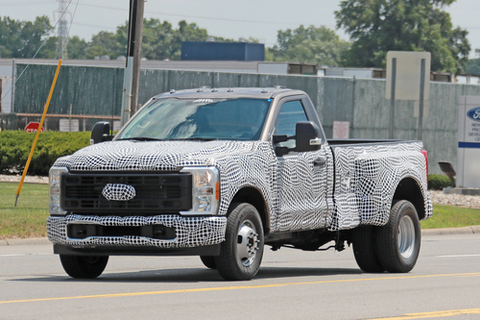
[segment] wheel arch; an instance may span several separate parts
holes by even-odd
[[[270,216],[268,206],[266,202],[262,192],[258,189],[254,187],[248,186],[250,187],[245,187],[239,190],[234,197],[230,203],[243,202],[248,203],[254,206],[260,215],[264,231],[264,234],[268,234],[270,230]]]
[[[420,185],[415,179],[408,177],[410,178],[405,178],[398,184],[394,194],[393,199],[392,205],[397,200],[407,200],[411,202],[414,206],[417,212],[418,216],[420,220],[424,219],[426,214],[425,207],[424,196]]]

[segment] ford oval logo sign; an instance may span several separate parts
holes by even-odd
[[[124,184],[114,184],[110,183],[105,186],[102,191],[102,195],[109,201],[128,201],[132,199],[136,196],[136,191],[134,187],[130,185]]]
[[[472,109],[467,112],[467,116],[471,119],[475,121],[480,121],[480,107],[477,107]]]

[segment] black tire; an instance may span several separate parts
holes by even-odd
[[[66,273],[70,276],[74,278],[85,279],[90,279],[95,278],[101,275],[105,268],[108,262],[108,256],[80,256],[64,255],[60,255],[60,259],[63,267]]]
[[[247,203],[233,203],[229,210],[226,231],[226,240],[221,245],[221,255],[215,257],[215,263],[218,271],[225,280],[250,280],[256,275],[260,267],[264,248],[264,237],[262,223],[258,212],[255,207]]]
[[[375,231],[373,226],[362,226],[355,229],[354,228],[352,241],[353,245],[354,256],[357,263],[361,270],[370,273],[377,273],[385,271],[380,262],[377,256],[376,251],[375,245],[376,245]]]
[[[388,223],[384,226],[377,229],[377,251],[380,262],[386,271],[393,273],[406,273],[412,270],[415,265],[419,255],[420,250],[421,236],[420,225],[417,212],[413,204],[410,201],[402,200],[395,203],[392,207]]]
[[[214,256],[200,256],[200,258],[203,264],[208,268],[212,269],[216,269],[215,258]]]

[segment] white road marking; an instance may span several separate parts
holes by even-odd
[[[437,256],[440,258],[456,258],[473,257],[480,257],[480,254],[466,254],[462,255],[447,255]]]

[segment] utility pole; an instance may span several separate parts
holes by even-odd
[[[2,83],[3,77],[0,77],[0,113],[2,113],[2,104],[3,92],[2,94],[3,85]]]
[[[121,124],[122,126],[137,112],[140,70],[141,54],[141,50],[143,30],[144,0],[130,0],[129,29],[127,54],[126,69],[125,67],[121,117]]]

